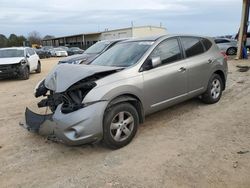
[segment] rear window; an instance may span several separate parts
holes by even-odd
[[[200,38],[190,37],[181,37],[182,44],[185,51],[186,57],[190,57],[201,54],[204,52],[204,49],[202,44],[200,40],[198,39]]]
[[[201,38],[201,42],[202,42],[204,46],[206,51],[207,51],[211,48],[212,44],[213,43],[209,40],[205,38]]]

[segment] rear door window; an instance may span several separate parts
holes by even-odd
[[[182,44],[187,58],[201,54],[204,52],[204,49],[202,44],[200,40],[198,39],[200,38],[192,37],[181,37]]]

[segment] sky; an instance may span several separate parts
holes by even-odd
[[[27,36],[29,32],[38,31],[42,36],[49,35],[60,36],[83,33],[102,31],[107,28],[110,30],[125,27],[130,27],[132,21],[134,26],[140,26],[147,25],[160,26],[160,24],[167,29],[168,33],[189,34],[198,34],[210,36],[214,36],[237,33],[239,28],[241,16],[242,0],[38,0],[0,0],[0,33],[8,36],[12,33]]]

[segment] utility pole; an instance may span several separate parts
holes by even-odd
[[[243,0],[242,11],[241,22],[239,31],[238,36],[238,46],[237,55],[236,59],[241,59],[242,57],[242,48],[244,44],[242,43],[244,43],[243,39],[245,34],[247,34],[248,27],[249,11],[249,4],[250,6],[249,0]]]

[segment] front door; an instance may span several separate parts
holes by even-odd
[[[186,62],[183,58],[182,52],[181,52],[178,39],[176,38],[172,38],[166,40],[162,42],[156,47],[148,58],[145,63],[151,59],[155,57],[160,57],[162,64],[158,67],[153,68],[149,70],[145,70],[143,73],[144,83],[144,100],[146,104],[146,113],[150,113],[159,110],[168,106],[180,100],[183,100],[187,95],[187,69]]]
[[[28,47],[28,51],[27,49],[29,57],[27,59],[29,62],[30,67],[30,71],[32,71],[36,70],[37,66],[38,59],[37,58],[33,49],[29,49]]]

